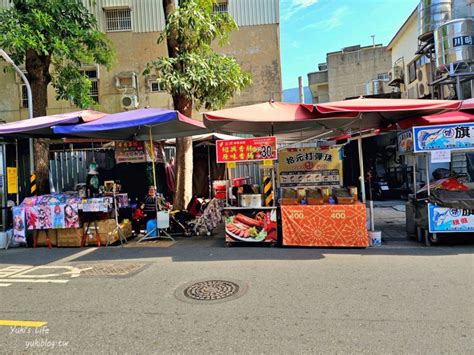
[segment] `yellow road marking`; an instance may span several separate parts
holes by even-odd
[[[0,320],[0,326],[9,326],[28,327],[40,327],[44,326],[49,323],[45,322],[37,321],[28,321],[10,320]]]

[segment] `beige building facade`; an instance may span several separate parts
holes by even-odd
[[[100,30],[106,33],[116,50],[116,62],[109,72],[104,67],[90,66],[83,69],[93,83],[92,94],[97,103],[93,109],[111,113],[149,106],[154,107],[171,108],[173,104],[171,96],[160,88],[153,76],[146,77],[142,75],[147,63],[158,57],[168,55],[165,43],[157,44],[157,40],[165,24],[161,0],[96,0],[95,5],[90,5],[88,0],[83,1],[97,19]],[[222,48],[216,48],[220,53],[234,57],[244,69],[253,75],[253,84],[228,102],[227,107],[246,105],[263,102],[270,99],[281,100],[282,88],[280,52],[279,0],[221,0],[214,10],[231,13],[240,28],[231,34],[229,44]],[[0,119],[6,122],[28,118],[26,92],[17,76],[13,73],[1,73],[3,84],[0,88]],[[77,110],[69,101],[56,101],[54,89],[50,86],[48,94],[48,113],[53,114]],[[0,0],[0,5],[4,7],[8,6],[8,0]],[[1,62],[0,66],[7,65]]]
[[[360,45],[348,47],[336,52],[327,53],[325,63],[319,65],[319,71],[308,74],[308,80],[314,103],[319,103],[331,101],[337,101],[360,96],[369,96],[392,95],[394,90],[388,86],[389,74],[391,66],[391,56],[384,46],[377,44],[377,45],[362,47]]]

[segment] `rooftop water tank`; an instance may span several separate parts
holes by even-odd
[[[442,68],[452,63],[466,62],[471,64],[474,60],[474,35],[473,20],[470,18],[464,18],[450,21],[438,27],[434,32],[435,42],[436,64],[437,68]]]
[[[429,39],[432,35],[434,31],[439,25],[452,19],[453,0],[421,0],[418,7],[418,19],[419,38],[421,41],[425,41]]]

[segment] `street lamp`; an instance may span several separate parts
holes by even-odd
[[[22,70],[18,67],[4,50],[0,48],[0,56],[4,58],[6,62],[10,64],[15,70],[21,78],[26,86],[28,99],[28,109],[29,119],[33,118],[33,112],[32,93],[30,84],[28,80]],[[34,175],[34,158],[33,139],[29,137],[29,142],[30,164],[30,175]]]

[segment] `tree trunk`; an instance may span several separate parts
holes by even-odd
[[[28,50],[26,54],[26,61],[25,65],[28,74],[28,78],[32,89],[33,113],[33,117],[43,116],[47,115],[47,87],[51,80],[49,72],[51,61],[50,56],[38,55],[34,50]],[[49,143],[47,139],[35,139],[34,146],[35,171],[37,178],[37,194],[49,193]]]
[[[192,196],[193,168],[193,150],[192,137],[183,137],[181,138],[177,138],[176,143],[176,188],[173,207],[177,209],[185,209]],[[182,96],[173,96],[174,109],[190,118],[192,112],[192,101]]]
[[[176,190],[173,204],[175,209],[185,209],[192,196],[193,161],[192,137],[185,137],[183,138],[177,138],[176,143]],[[191,118],[192,112],[192,100],[180,95],[173,95],[174,109],[186,116]],[[168,57],[176,57],[178,54],[179,44],[176,32],[172,32],[167,38]],[[172,12],[176,10],[176,5],[175,0],[164,0],[162,2],[165,15],[166,20]],[[180,68],[175,69],[180,70]]]

